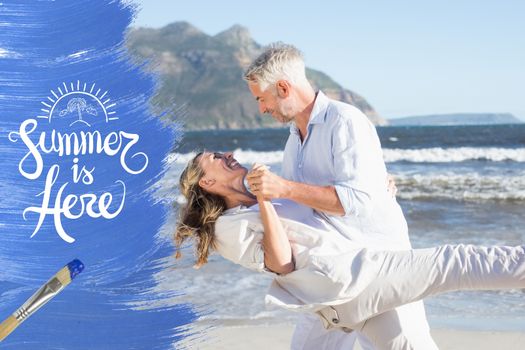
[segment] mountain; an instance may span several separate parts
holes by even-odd
[[[159,29],[147,28],[135,28],[128,33],[127,44],[130,51],[138,60],[148,59],[153,61],[160,71],[162,83],[160,90],[155,98],[156,104],[164,108],[173,107],[174,103],[185,106],[186,117],[185,121],[187,129],[228,128],[246,128],[279,126],[269,115],[261,116],[255,101],[242,78],[243,71],[262,50],[262,46],[254,41],[245,27],[236,25],[214,36],[207,35],[197,28],[186,22],[175,22]],[[381,118],[364,98],[353,92],[344,88],[322,72],[307,68],[307,75],[315,88],[320,88],[329,96],[357,106],[376,124],[385,125],[387,121]]]
[[[393,119],[389,119],[389,126],[419,126],[434,125],[438,126],[449,125],[481,125],[522,123],[524,122],[513,115],[509,113],[459,113],[457,114],[445,114],[435,115],[415,116]]]

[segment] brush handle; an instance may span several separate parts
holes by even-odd
[[[4,340],[16,327],[20,324],[13,314],[5,320],[0,324],[0,342]]]
[[[0,342],[4,340],[9,334],[25,320],[60,292],[85,268],[83,264],[80,260],[76,259],[69,263],[56,274],[24,303],[19,309],[0,324]]]

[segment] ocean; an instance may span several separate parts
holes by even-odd
[[[395,178],[398,189],[397,197],[407,219],[413,246],[419,248],[452,243],[491,245],[497,244],[516,245],[525,243],[525,125],[418,127],[378,127],[387,169]],[[174,302],[191,302],[201,314],[199,325],[218,325],[273,324],[281,322],[293,322],[296,315],[285,311],[265,309],[263,301],[264,293],[270,281],[269,277],[251,272],[213,255],[208,264],[199,270],[192,269],[192,248],[188,247],[181,262],[169,259],[165,263],[166,268],[157,277],[159,290],[179,290],[183,293]],[[270,165],[273,171],[279,173],[284,145],[289,131],[284,129],[187,131],[181,143],[169,156],[170,168],[161,183],[160,196],[168,201],[181,202],[176,187],[179,175],[188,160],[201,150],[232,151],[239,161],[248,166],[255,162]],[[427,314],[432,327],[471,330],[506,330],[525,331],[525,290],[512,290],[497,292],[457,292],[426,299]],[[174,228],[176,215],[174,211],[163,231],[170,236]]]

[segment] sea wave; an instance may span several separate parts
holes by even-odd
[[[478,173],[467,173],[463,174],[451,173],[443,174],[411,174],[413,175],[399,174],[395,175],[396,184],[399,190],[397,194],[398,198],[405,199],[452,199],[457,200],[480,201],[492,200],[501,201],[525,201],[525,176],[496,175],[492,176],[482,175]]]
[[[435,148],[411,149],[383,149],[385,163],[391,163],[404,161],[418,163],[436,163],[461,162],[473,160],[499,162],[504,161],[525,162],[525,148],[517,148],[513,149],[509,148],[483,147],[469,147],[447,148],[433,147]]]
[[[451,167],[437,166],[414,170],[412,166],[400,164],[395,170],[394,177],[399,191],[397,196],[401,199],[446,199],[476,201],[525,201],[525,175],[523,171],[513,166],[498,171],[499,167],[491,168],[490,173],[485,166]],[[515,150],[494,148],[476,152],[469,148],[456,148],[447,150],[448,161],[453,162],[470,159],[479,159],[480,153],[496,162],[511,159],[517,162],[525,162],[524,148]],[[412,162],[434,162],[445,161],[445,150],[437,149],[422,149],[420,150],[386,150],[385,155],[386,161],[395,162],[405,161]],[[260,152],[239,149],[234,152],[237,159],[242,163],[248,165],[258,162],[270,165],[273,171],[279,174],[282,157],[282,151]],[[161,186],[164,190],[163,194],[167,196],[171,189],[176,188],[179,175],[187,161],[194,157],[196,153],[172,154],[169,160],[171,166],[167,176],[163,180]],[[178,192],[171,191],[171,199],[179,203],[183,203],[183,199]]]
[[[239,149],[233,150],[233,152],[236,159],[241,163],[247,165],[253,164],[255,162],[266,164],[281,164],[283,157],[283,151],[258,151]],[[173,162],[177,164],[187,164],[198,153],[194,152],[187,153],[172,153],[168,158],[168,162],[171,163]]]
[[[384,159],[387,163],[401,162],[424,163],[442,163],[472,161],[472,160],[498,162],[506,161],[517,162],[525,162],[525,148],[507,148],[485,147],[480,148],[474,147],[442,148],[438,147],[433,148],[411,149],[383,149]],[[283,151],[257,151],[241,149],[237,149],[233,152],[237,160],[242,163],[249,164],[256,162],[267,164],[281,163],[283,156]],[[169,162],[174,162],[180,164],[185,164],[195,156],[196,152],[188,153],[172,153],[168,159]]]

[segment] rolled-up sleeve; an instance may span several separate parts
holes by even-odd
[[[344,118],[340,117],[334,125],[332,143],[332,153],[335,179],[334,186],[340,201],[344,209],[346,216],[352,215],[357,216],[366,216],[370,213],[372,204],[371,199],[372,187],[373,185],[369,179],[375,170],[373,164],[376,158],[374,154],[379,146],[374,142],[377,137],[373,128],[367,120],[363,120],[367,116],[358,116],[355,118]]]
[[[246,268],[259,272],[272,272],[265,267],[264,258],[264,252],[262,244],[263,233],[258,230],[254,230],[247,215],[224,215],[219,218],[215,224],[216,246],[217,252],[227,259]]]

